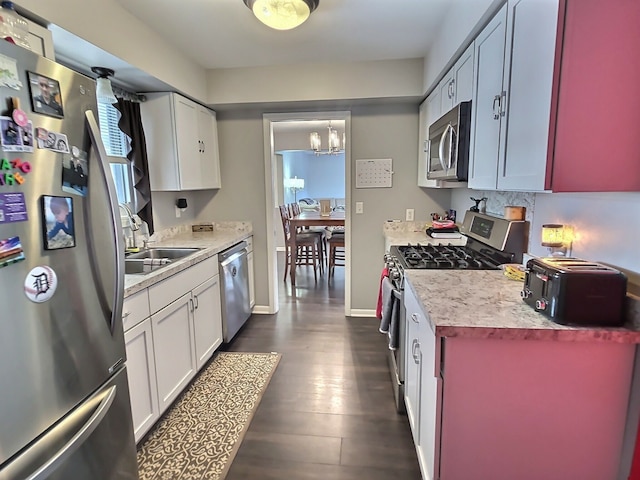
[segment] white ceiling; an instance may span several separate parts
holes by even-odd
[[[424,57],[445,12],[453,2],[472,2],[476,0],[320,0],[318,7],[304,24],[295,29],[287,31],[272,30],[259,22],[241,0],[116,0],[125,9],[171,42],[197,63],[208,69],[322,62],[367,61]]]

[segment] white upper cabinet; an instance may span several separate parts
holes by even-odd
[[[171,191],[213,189],[221,187],[216,113],[176,93],[146,93],[147,101],[141,104],[141,109],[146,138],[150,169],[151,188],[155,191]]]
[[[470,157],[468,187],[478,189],[495,189],[497,184],[497,163],[501,131],[500,108],[505,49],[506,21],[507,7],[506,4],[475,39],[475,67],[476,75],[474,104],[472,110],[471,152]]]
[[[420,116],[418,174],[418,186],[436,188],[442,188],[467,186],[465,182],[450,182],[427,179],[428,146],[428,134],[429,126],[459,103],[463,101],[472,100],[473,90],[474,47],[472,43],[431,93],[420,106]]]
[[[475,86],[469,179],[468,184],[470,188],[481,189],[544,191],[546,167],[558,9],[558,0],[512,0],[505,5],[478,36],[475,42]]]
[[[440,116],[446,113],[459,103],[463,101],[472,100],[473,90],[474,47],[472,43],[447,73],[439,85],[440,97],[441,101]]]

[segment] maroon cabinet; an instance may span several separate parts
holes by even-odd
[[[552,119],[556,116],[556,122],[551,124],[546,187],[558,192],[640,191],[640,0],[563,0],[560,8],[565,10],[564,27],[560,26],[560,37],[556,62]]]

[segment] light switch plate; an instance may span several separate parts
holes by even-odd
[[[406,221],[413,221],[414,219],[414,209],[406,209],[406,213],[405,218]]]
[[[355,213],[358,214],[362,214],[363,212],[363,202],[356,202],[355,205]]]

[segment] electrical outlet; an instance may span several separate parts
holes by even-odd
[[[406,209],[406,213],[405,218],[406,221],[413,221],[414,219],[414,209]]]
[[[358,214],[362,214],[363,212],[363,202],[356,202],[355,207],[355,213]]]

